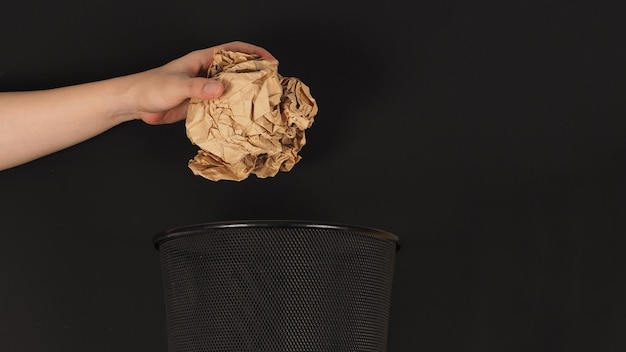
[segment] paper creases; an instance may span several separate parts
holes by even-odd
[[[280,171],[290,171],[301,158],[298,153],[306,143],[305,130],[311,126],[318,109],[315,99],[311,96],[309,87],[295,77],[283,77],[277,72],[278,62],[253,55],[237,52],[219,50],[214,53],[214,61],[208,72],[208,77],[218,79],[224,84],[225,90],[220,98],[210,100],[190,99],[186,124],[187,135],[191,142],[201,148],[197,154],[188,164],[193,173],[213,181],[226,180],[240,181],[253,174],[260,178],[273,177]]]

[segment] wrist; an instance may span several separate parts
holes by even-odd
[[[136,105],[137,100],[133,88],[133,84],[136,74],[124,76],[113,78],[107,81],[109,87],[108,96],[108,106],[111,108],[110,115],[116,125],[124,122],[131,121],[139,118]]]

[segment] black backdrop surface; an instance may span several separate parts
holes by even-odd
[[[0,351],[165,351],[165,325],[158,257],[150,242],[154,234],[168,228],[202,222],[249,219],[297,219],[345,223],[385,229],[401,237],[403,247],[397,257],[389,339],[389,351],[623,351],[626,347],[626,284],[624,252],[626,225],[626,130],[623,7],[522,2],[362,1],[349,6],[337,1],[210,2],[185,0],[176,2],[90,1],[29,2],[5,1],[0,6],[0,91],[40,89],[98,80],[152,68],[193,50],[239,39],[264,46],[280,59],[280,73],[304,80],[319,103],[320,112],[308,133],[302,161],[291,171],[272,178],[216,183],[191,175],[186,163],[196,150],[185,136],[184,124],[151,127],[140,122],[126,123],[83,143],[16,168],[0,172]]]

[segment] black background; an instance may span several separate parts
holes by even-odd
[[[152,235],[168,228],[202,222],[249,219],[302,219],[377,227],[398,235],[403,246],[397,257],[389,335],[389,351],[623,351],[626,347],[626,282],[624,253],[626,226],[626,111],[624,7],[595,3],[573,5],[568,3],[516,1],[449,2],[388,0],[352,2],[329,1],[215,2],[210,1],[146,2],[120,1],[3,2],[0,6],[0,89],[5,91],[49,88],[119,76],[159,66],[190,51],[239,39],[267,47],[280,61],[279,73],[300,78],[310,87],[320,109],[295,169],[268,179],[213,182],[192,175],[186,164],[196,151],[185,135],[184,123],[152,127],[138,121],[126,123],[88,141],[0,174],[0,351],[166,351],[165,324],[158,254],[151,245]]]

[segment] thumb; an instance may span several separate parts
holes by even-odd
[[[220,97],[223,94],[224,88],[223,84],[219,81],[214,79],[198,78],[192,78],[190,86],[190,96],[199,98],[204,99],[212,99]]]

